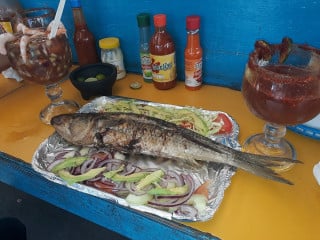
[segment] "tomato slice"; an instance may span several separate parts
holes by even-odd
[[[113,188],[116,186],[114,185],[102,183],[101,181],[96,181],[91,184],[94,186],[94,187],[99,189],[100,190],[105,191],[103,192],[113,193]]]
[[[224,114],[222,113],[218,113],[217,117],[214,120],[214,122],[220,123],[222,125],[221,129],[216,133],[218,134],[226,134],[231,133],[232,129],[232,123],[230,119]]]
[[[201,194],[207,197],[208,200],[209,196],[209,192],[208,188],[210,183],[211,183],[212,180],[208,180],[205,182],[197,188],[194,192],[194,194]]]

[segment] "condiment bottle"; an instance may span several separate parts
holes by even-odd
[[[195,15],[191,16],[186,17],[187,41],[186,47],[184,52],[185,62],[185,87],[190,90],[197,90],[201,88],[202,82],[202,58],[203,52],[200,43],[199,29],[200,27],[200,17]]]
[[[7,32],[9,33],[13,33],[13,23],[12,25],[13,18],[14,16],[6,10],[2,9],[0,11],[0,34]]]
[[[140,41],[140,56],[142,72],[144,81],[147,82],[151,83],[152,81],[152,74],[151,61],[149,48],[150,34],[150,15],[147,13],[141,13],[137,15],[137,20],[139,29]]]
[[[2,8],[1,6],[0,11],[0,35],[6,33],[13,33],[12,18],[11,14],[8,13],[8,9],[6,8]],[[7,55],[4,55],[0,54],[0,71],[2,71],[10,67],[10,63],[8,59]]]
[[[158,14],[154,16],[154,21],[155,31],[151,38],[149,46],[150,50],[150,55],[152,63],[152,68],[153,80],[154,86],[158,89],[162,90],[169,89],[175,87],[176,83],[176,73],[175,50],[175,46],[172,38],[166,30],[166,14]]]
[[[85,19],[81,6],[81,4],[79,0],[70,0],[73,16],[75,26],[75,30],[73,38],[74,43],[79,63],[79,65],[91,64],[100,62],[99,57],[97,51],[95,39],[93,35],[88,28]]]
[[[101,49],[101,61],[104,63],[109,63],[114,65],[117,69],[117,80],[125,77],[126,75],[126,71],[124,66],[123,55],[120,45],[119,38],[114,37],[110,37],[108,38],[104,38],[99,40],[99,46]]]
[[[11,33],[15,32],[16,19],[18,10],[19,11],[23,9],[22,8],[20,2],[16,0],[1,0],[0,3],[0,35],[7,32]],[[10,67],[10,63],[8,59],[7,55],[4,55],[0,54],[0,72]]]

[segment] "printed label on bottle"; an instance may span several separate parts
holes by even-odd
[[[151,61],[150,54],[146,53],[140,53],[141,63],[143,78],[146,80],[151,82],[152,80],[152,72]]]
[[[126,73],[126,70],[125,70],[123,61],[119,60],[115,60],[111,61],[108,61],[108,63],[113,64],[117,69],[117,80],[121,79],[121,78],[125,77]]]
[[[198,59],[191,60],[185,59],[185,83],[187,86],[194,87],[200,86],[202,83],[202,58]]]
[[[1,21],[3,22],[0,22],[1,27],[5,32],[9,33],[13,33],[13,31],[12,27],[11,22],[5,21]]]
[[[151,59],[152,63],[152,73],[153,81],[160,82],[160,83],[164,82],[168,82],[172,81],[176,79],[176,69],[175,56],[175,52],[168,55],[154,55],[150,54]]]

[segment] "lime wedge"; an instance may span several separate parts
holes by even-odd
[[[86,79],[85,82],[93,82],[98,80],[98,79],[94,77],[90,77]]]

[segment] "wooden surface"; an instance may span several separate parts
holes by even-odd
[[[312,174],[312,168],[320,159],[320,142],[288,131],[287,138],[296,147],[298,158],[305,163],[298,165],[282,175],[295,183],[294,187],[266,180],[243,171],[239,170],[232,179],[231,186],[227,189],[222,203],[212,220],[206,222],[190,223],[185,224],[203,232],[207,232],[222,239],[283,239],[297,240],[305,239],[314,240],[319,239],[318,227],[320,222],[320,188]],[[205,86],[200,90],[192,92],[185,89],[181,81],[175,89],[163,91],[156,90],[152,84],[143,83],[141,76],[131,74],[124,79],[117,81],[114,87],[114,95],[135,98],[157,102],[174,104],[184,106],[193,106],[210,110],[221,110],[230,114],[240,124],[240,131],[239,140],[241,144],[250,134],[262,131],[263,121],[256,118],[249,112],[244,103],[240,92],[221,87]],[[41,142],[54,132],[52,127],[42,124],[39,119],[39,111],[48,101],[45,95],[43,86],[24,84],[23,87],[0,99],[0,108],[2,112],[0,120],[1,131],[0,140],[0,150],[21,159],[27,163],[31,162],[33,153]],[[63,82],[64,96],[75,100],[82,104],[86,103],[81,98],[79,92],[72,86],[70,81]],[[133,81],[139,81],[144,85],[138,90],[129,89],[129,84]],[[78,211],[85,218],[86,205]],[[64,196],[62,199],[67,201],[71,196]],[[25,191],[29,191],[32,186],[26,187]],[[92,216],[87,217],[92,221]]]
[[[16,90],[24,86],[24,82],[17,82],[17,81],[13,79],[1,78],[0,85],[0,98],[4,97],[12,93]]]

